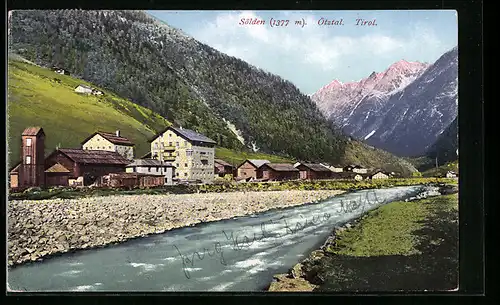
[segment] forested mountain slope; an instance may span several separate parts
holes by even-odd
[[[233,149],[249,148],[304,160],[338,163],[345,159],[350,148],[346,137],[331,123],[326,120],[309,97],[303,94],[291,83],[277,76],[252,66],[243,61],[222,53],[196,40],[140,11],[104,11],[59,10],[55,11],[13,11],[9,25],[9,49],[42,66],[61,66],[69,70],[72,74],[116,93],[156,112],[175,124],[198,131],[216,140],[220,146]],[[415,169],[406,167],[400,170],[410,172]]]

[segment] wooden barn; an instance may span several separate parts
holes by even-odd
[[[258,170],[259,166],[260,168],[263,164],[270,163],[268,160],[248,159],[241,164],[237,167],[237,174],[238,178],[246,179],[249,178],[262,178],[262,176],[259,176]]]
[[[69,171],[68,175],[69,179],[75,179],[82,176],[87,175],[95,177],[106,175],[110,173],[116,173],[125,172],[126,166],[131,162],[116,152],[96,150],[70,149],[57,149],[46,158],[45,163],[46,171],[56,164],[60,165],[59,170],[62,167]]]
[[[45,185],[48,186],[67,186],[69,185],[70,171],[62,165],[60,163],[56,163],[45,171]]]
[[[108,175],[103,176],[98,179],[95,184],[96,186],[119,187],[126,187],[130,188],[139,187],[150,187],[161,186],[165,184],[165,176],[160,174],[154,174],[138,173],[134,172],[132,173],[111,173]]]
[[[233,175],[234,173],[234,166],[223,160],[219,159],[214,159],[214,173],[220,177],[224,177],[226,175]]]
[[[283,163],[266,163],[258,168],[257,172],[257,176],[265,180],[292,180],[299,179],[300,171],[291,164]]]
[[[332,173],[333,173],[330,169],[326,167],[321,164],[305,163],[300,163],[299,165],[295,166],[300,172],[300,179],[327,179],[332,177]]]

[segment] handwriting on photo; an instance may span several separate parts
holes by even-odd
[[[242,234],[241,230],[234,232],[227,232],[223,229],[222,233],[231,247],[233,251],[240,251],[244,249],[248,249],[254,242],[267,238],[274,237],[276,241],[282,240],[284,236],[294,234],[308,227],[319,224],[328,220],[333,216],[326,212],[321,215],[314,215],[311,220],[299,213],[299,217],[305,221],[297,221],[294,226],[288,223],[285,216],[280,217],[277,222],[273,219],[260,223],[260,233],[253,232],[253,238]],[[182,263],[182,269],[186,278],[190,280],[191,276],[189,269],[195,267],[195,256],[200,261],[204,260],[206,256],[211,257],[216,257],[222,266],[228,266],[224,254],[223,247],[220,241],[215,241],[213,245],[213,250],[204,247],[201,252],[195,251],[189,256],[183,254],[176,244],[172,247],[177,251]],[[340,207],[335,213],[339,215],[356,211],[361,207],[363,213],[366,205],[372,206],[374,204],[378,204],[383,203],[379,199],[374,191],[366,193],[363,201],[363,194],[360,194],[359,200],[340,200]],[[284,232],[271,232],[266,229],[266,225],[278,224],[283,219],[284,227]],[[372,199],[368,198],[371,193],[373,195]]]

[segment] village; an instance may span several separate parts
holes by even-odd
[[[352,164],[342,166],[322,163],[299,162],[293,163],[273,163],[267,160],[249,159],[238,165],[231,164],[227,161],[215,158],[215,141],[193,130],[171,126],[163,130],[150,139],[150,152],[139,158],[135,158],[134,144],[118,130],[114,132],[96,131],[83,140],[79,148],[58,148],[45,157],[45,134],[43,127],[27,127],[21,135],[21,159],[10,171],[10,188],[14,190],[32,187],[53,187],[57,186],[80,187],[84,186],[105,187],[152,187],[179,184],[210,184],[222,179],[228,179],[239,183],[293,180],[337,179],[358,181],[369,179],[386,179],[399,177],[398,173],[388,172],[378,169],[367,169],[360,165]]]

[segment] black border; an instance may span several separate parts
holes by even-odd
[[[93,9],[169,9],[174,10],[201,9],[234,10],[238,9],[267,10],[279,9],[308,10],[336,10],[347,9],[354,10],[393,9],[456,9],[459,17],[459,127],[460,193],[460,291],[445,293],[417,293],[420,303],[436,300],[440,303],[478,303],[478,298],[464,295],[482,296],[485,292],[484,245],[484,183],[483,96],[483,34],[482,30],[483,16],[482,1],[341,1],[296,1],[272,3],[268,0],[252,4],[245,1],[230,2],[174,1],[160,3],[152,0],[127,2],[117,1],[95,2],[78,0],[64,1],[9,0],[6,6],[10,9],[44,9],[70,8]],[[151,296],[190,297],[192,301],[200,300],[204,297],[221,296],[260,296],[285,298],[286,303],[308,295],[310,301],[319,297],[324,303],[332,301],[324,298],[342,296],[343,302],[367,301],[366,295],[346,299],[346,294],[325,294],[277,293],[257,293],[133,293],[121,294],[133,302],[142,303],[139,298],[145,295]],[[33,301],[28,299],[22,300],[24,296],[51,295],[50,302],[66,300],[68,296],[103,296],[120,294],[90,293],[29,293],[17,294],[9,293],[9,304],[19,301]],[[377,293],[377,300],[399,304],[403,300],[394,293]],[[2,221],[6,220],[4,207]],[[217,303],[226,299],[217,297]],[[158,300],[165,303],[156,297],[149,300]],[[456,299],[461,294],[461,300]],[[88,303],[88,297],[83,302]],[[254,298],[244,298],[249,301]],[[440,297],[448,294],[447,298]],[[257,299],[261,302],[266,299]],[[5,198],[2,203],[6,204]]]

